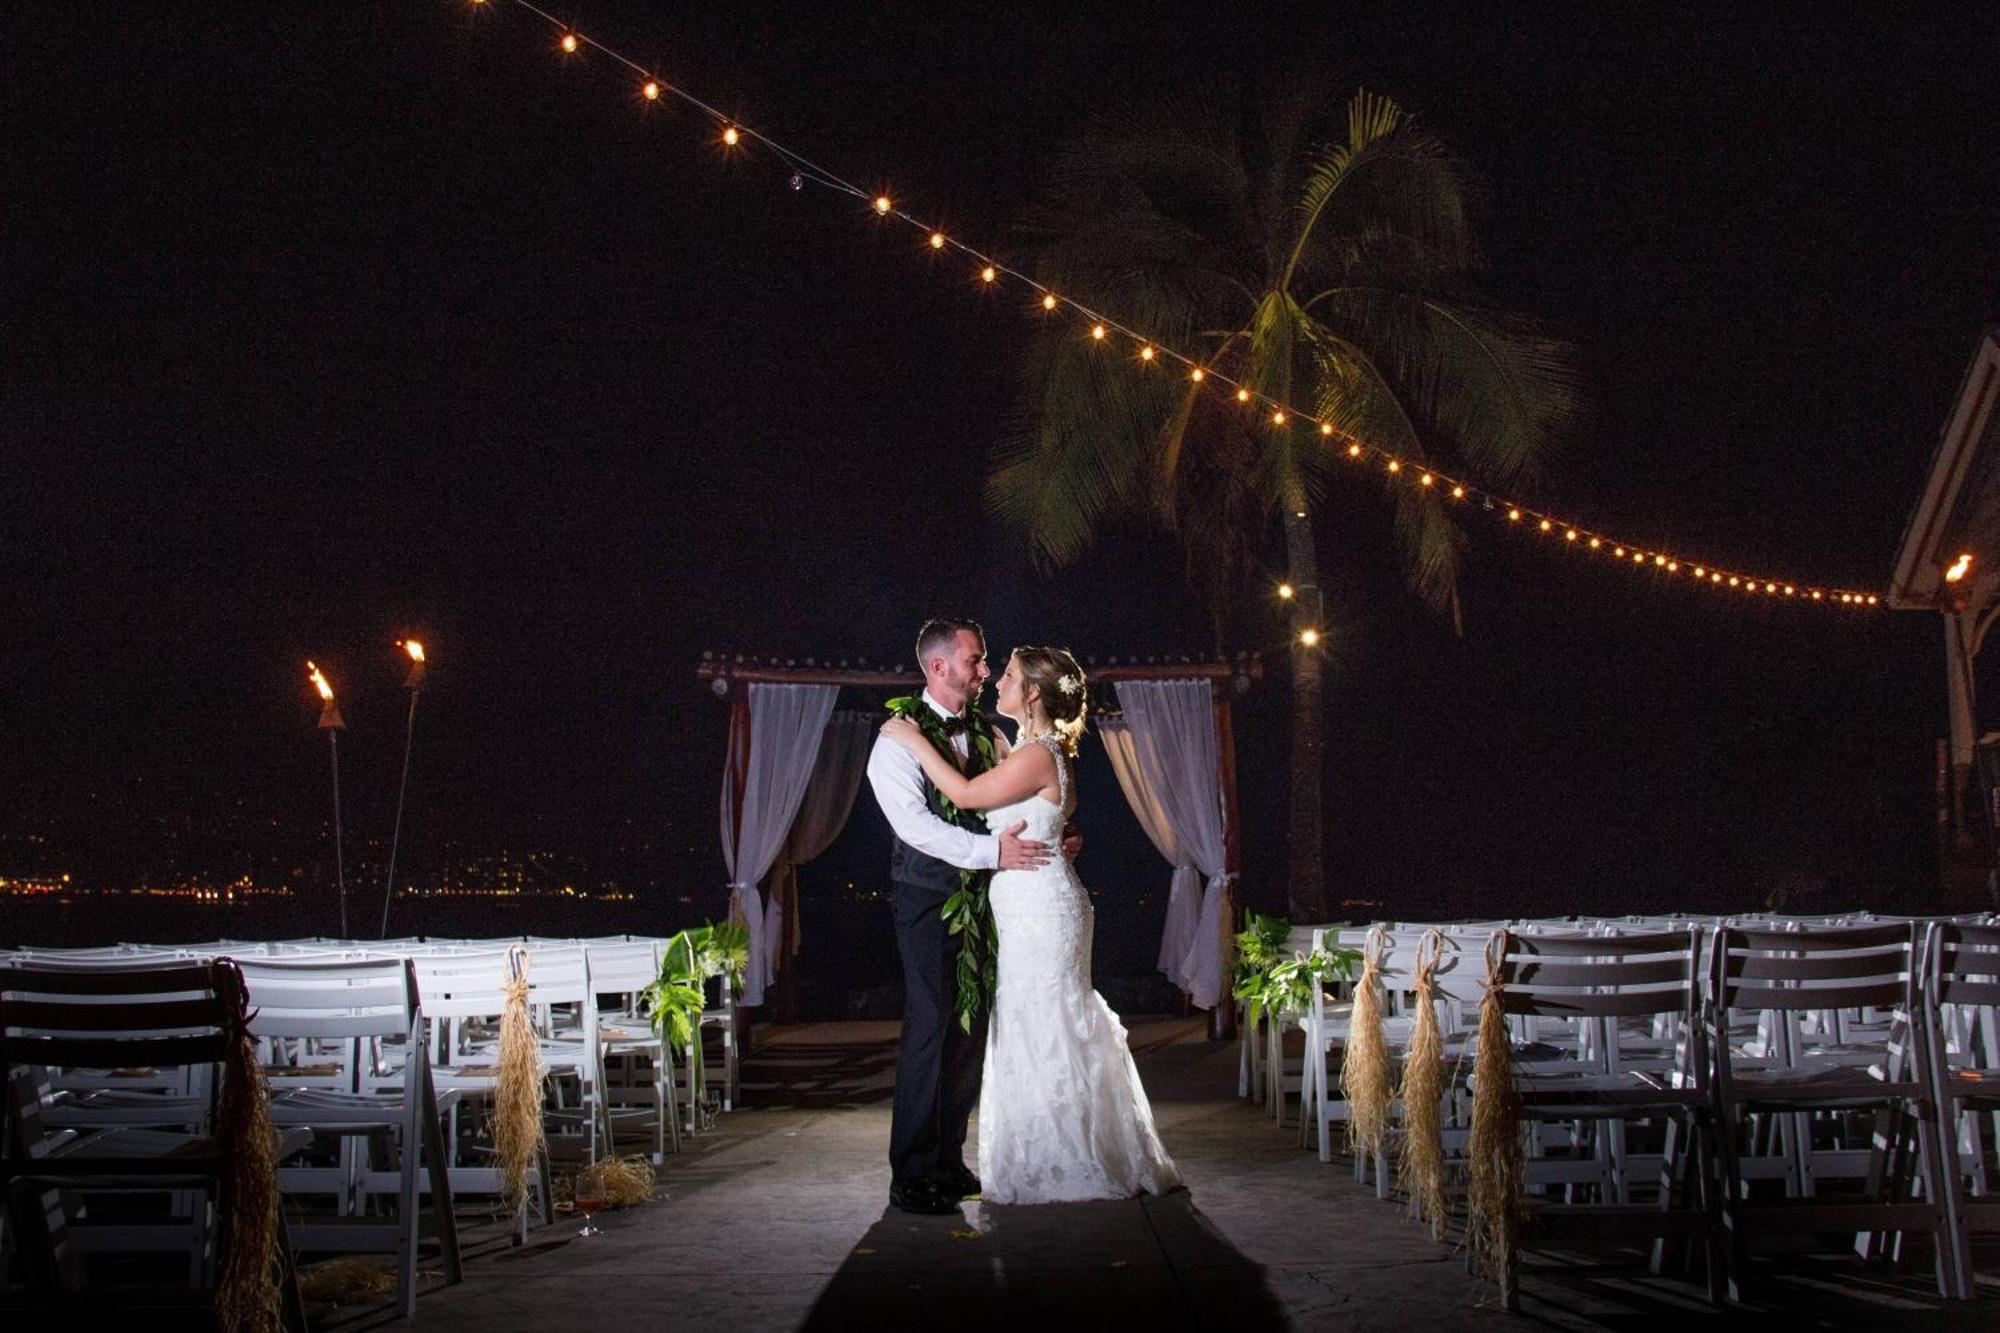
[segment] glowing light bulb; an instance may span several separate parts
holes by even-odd
[[[1869,605],[1875,605],[1879,603],[1879,597],[1875,595],[1869,595],[1867,600]]]
[[[1565,541],[1574,542],[1579,539],[1579,534],[1574,528],[1565,530]]]
[[[1823,593],[1819,590],[1814,590],[1811,594],[1813,600],[1823,600]]]
[[[1719,572],[1712,572],[1710,575],[1711,582],[1719,584],[1723,579],[1723,575]]]
[[[1281,426],[1285,424],[1286,420],[1286,414],[1281,410],[1273,411],[1272,420],[1273,425]]]
[[[1319,429],[1323,437],[1330,437],[1335,433],[1334,428],[1331,423],[1321,423]]]
[[[1420,478],[1420,484],[1427,488],[1434,486],[1434,477],[1428,473],[1423,473]]]
[[[887,215],[892,209],[893,205],[890,198],[885,194],[877,197],[874,202],[874,208],[880,215]]]
[[[1205,372],[1202,367],[1196,366],[1190,371],[1190,379],[1194,382],[1202,382],[1205,378]]]
[[[1155,359],[1155,349],[1150,345],[1146,345],[1141,348],[1139,355],[1141,360],[1149,362]]]
[[[1774,594],[1777,590],[1777,584],[1766,582],[1764,591],[1768,594]]]
[[[1362,447],[1359,443],[1349,444],[1347,452],[1349,457],[1356,458],[1360,457],[1363,451]]]
[[[1287,600],[1291,600],[1295,595],[1295,588],[1289,582],[1278,584],[1276,592],[1280,599]]]
[[[1654,562],[1656,566],[1664,567],[1666,563],[1666,558],[1662,555],[1655,555]]]
[[[1625,549],[1621,546],[1614,546],[1613,551],[1615,558],[1622,560],[1625,554]]]
[[[649,101],[658,99],[660,95],[660,86],[657,81],[650,80],[642,87],[643,96]]]
[[[930,246],[935,250],[940,250],[945,247],[946,239],[942,233],[934,231],[930,236],[929,241]]]
[[[1101,323],[1093,326],[1091,330],[1091,337],[1095,340],[1103,340],[1106,335],[1106,327]]]
[[[1696,567],[1694,571],[1694,576],[1697,578],[1702,578],[1706,576],[1706,571],[1701,567]]]
[[[560,44],[563,52],[573,54],[578,50],[578,40],[575,34],[566,32],[562,37]]]
[[[1236,397],[1239,402],[1247,403],[1250,399],[1250,392],[1246,389],[1238,389]]]
[[[1519,521],[1522,516],[1521,511],[1517,508],[1510,507],[1507,518],[1511,521]]]
[[[1401,461],[1391,458],[1387,465],[1387,471],[1393,474],[1399,473],[1402,467]]]
[[[1590,539],[1589,545],[1592,550],[1602,549],[1602,539],[1594,537]]]
[[[739,144],[740,136],[738,130],[733,126],[726,126],[722,138],[725,144],[733,146]]]
[[[1056,309],[1058,302],[1056,297],[1052,294],[1048,294],[1043,297],[1041,304],[1045,310],[1052,311]]]
[[[1306,628],[1299,633],[1299,640],[1302,645],[1309,648],[1316,647],[1320,641],[1320,633],[1316,629]]]
[[[1669,561],[1666,567],[1669,573],[1677,573],[1679,569],[1678,561]]]
[[[1451,492],[1452,498],[1457,499],[1463,499],[1465,495],[1465,488],[1461,485],[1453,485]]]
[[[1955,583],[1963,579],[1968,571],[1974,558],[1970,552],[1960,554],[1956,559],[1943,573],[1943,577],[1946,582]]]
[[[1728,585],[1733,588],[1739,586],[1740,581],[1738,577],[1732,575],[1728,580]]]
[[[997,278],[997,271],[993,266],[989,265],[983,268],[981,272],[981,277],[982,281],[989,283],[995,282]]]
[[[1544,517],[1539,523],[1539,530],[1545,533],[1552,530],[1552,522]]]
[[[331,687],[323,673],[313,662],[309,660],[308,665],[309,679],[321,699],[326,702],[332,702],[333,694]]]

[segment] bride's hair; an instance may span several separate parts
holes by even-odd
[[[1086,676],[1068,649],[1048,647],[1024,647],[1015,649],[1014,657],[1019,664],[1024,682],[1035,685],[1039,692],[1039,700],[1066,754],[1075,756],[1084,729],[1089,706]]]

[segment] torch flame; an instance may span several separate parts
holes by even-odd
[[[1943,576],[1946,582],[1955,583],[1963,579],[1973,561],[1973,556],[1969,552],[1960,554],[1952,565],[1945,570]]]
[[[425,652],[422,644],[414,639],[404,641],[402,645],[410,657],[414,662],[421,663],[425,661]]]
[[[323,701],[331,702],[333,698],[332,688],[323,673],[312,661],[308,662],[309,677],[314,687]]]

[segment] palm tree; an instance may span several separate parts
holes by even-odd
[[[988,499],[1047,569],[1075,560],[1114,513],[1147,513],[1184,542],[1198,589],[1219,604],[1277,537],[1295,590],[1289,896],[1293,919],[1327,920],[1321,849],[1321,655],[1295,632],[1325,625],[1312,509],[1343,455],[1317,431],[1244,406],[1215,383],[1223,376],[1268,401],[1293,405],[1374,446],[1503,491],[1526,489],[1576,411],[1569,349],[1478,299],[1472,282],[1479,265],[1466,171],[1442,144],[1389,99],[1358,91],[1346,107],[1345,139],[1316,139],[1327,103],[1301,87],[1237,84],[1099,119],[1057,154],[1043,194],[1025,215],[1038,279],[1065,297],[1198,358],[1211,374],[1198,381],[1111,339],[1052,335],[1030,352],[1024,420],[996,457]],[[1417,596],[1461,628],[1457,588],[1465,541],[1445,501],[1419,487],[1395,486],[1395,532],[1408,583]]]

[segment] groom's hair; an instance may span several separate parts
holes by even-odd
[[[970,631],[984,640],[983,629],[977,622],[967,619],[933,618],[925,623],[920,630],[916,642],[916,659],[919,672],[923,672],[930,657],[948,649],[960,631]]]

